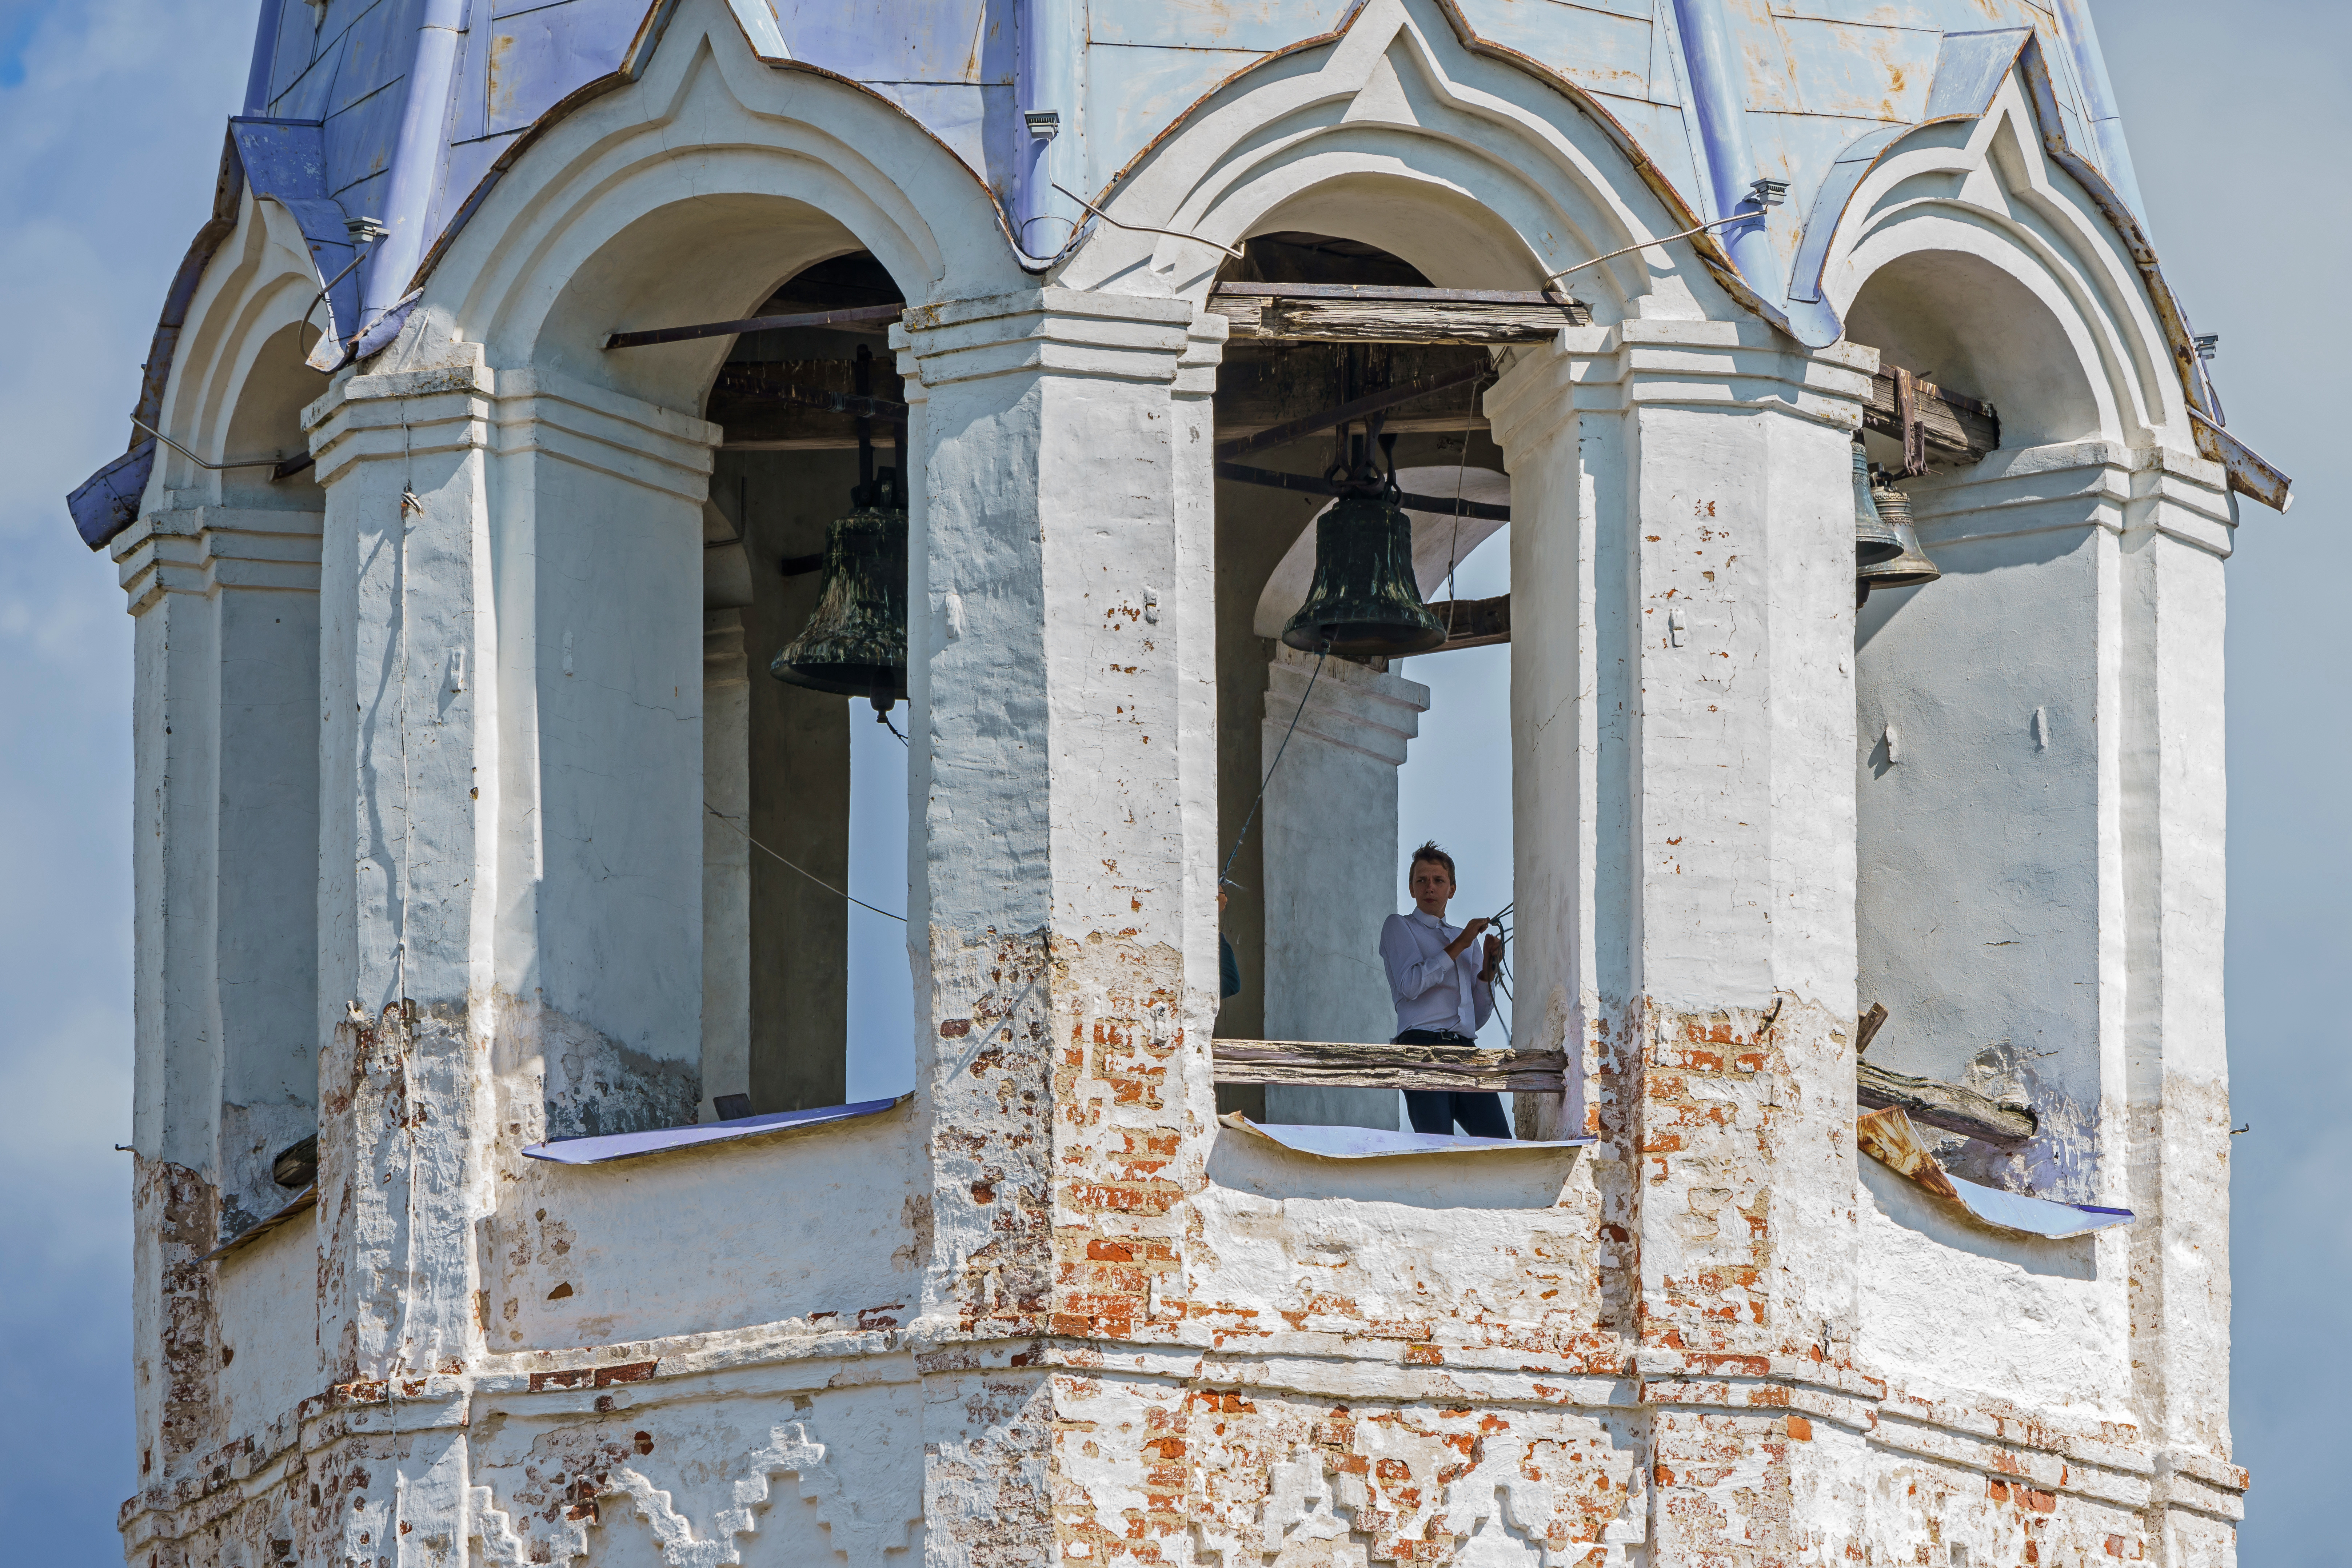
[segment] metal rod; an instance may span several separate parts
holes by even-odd
[[[1112,217],[1097,206],[1056,183],[1052,188],[1077,202],[1089,212],[1114,226],[1135,232],[1151,233],[1191,240],[1220,249],[1235,260],[1245,260],[1244,250],[1198,235],[1126,223]]]
[[[159,430],[134,416],[131,420],[139,428],[144,430],[199,468],[213,471],[257,467],[277,468],[284,460],[276,456],[247,460],[213,462],[205,460]]]
[[[1706,230],[1753,219],[1760,221],[1765,217],[1762,211],[1738,214],[1704,223],[1675,234],[1630,245],[1548,275],[1547,283],[1554,281],[1570,274],[1626,254],[1694,236]]]
[[[1370,303],[1488,304],[1509,306],[1576,307],[1583,302],[1558,290],[1491,290],[1378,285],[1229,282],[1216,284],[1212,298],[1287,299]]]
[[[1484,363],[1462,370],[1417,378],[1313,415],[1307,416],[1217,446],[1214,456],[1222,461],[1281,445],[1316,432],[1379,412],[1433,393],[1493,374],[1492,364]]]
[[[758,317],[725,321],[609,334],[603,346],[605,350],[655,344],[784,328],[836,326],[898,320],[906,310],[904,303],[825,311]]]
[[[1328,498],[1341,494],[1341,486],[1318,476],[1286,473],[1227,462],[1217,462],[1214,472],[1219,479]],[[1399,505],[1408,510],[1489,521],[1510,521],[1511,512],[1507,506],[1402,492],[1396,498]]]

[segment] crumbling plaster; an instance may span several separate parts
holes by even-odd
[[[1688,1563],[2153,1561],[2227,1568],[2242,1476],[2227,1458],[2223,1239],[2227,1087],[2208,964],[2220,926],[2214,639],[2228,517],[2211,465],[2115,429],[1919,492],[1923,538],[1964,563],[1975,515],[2084,500],[2107,562],[2085,654],[2130,706],[2076,787],[2097,818],[2099,1037],[2079,1094],[2101,1132],[2096,1187],[2140,1211],[2123,1239],[1993,1243],[1857,1161],[1850,1126],[1867,818],[1859,814],[1847,446],[1874,355],[1852,342],[1810,353],[1735,309],[1704,272],[1627,262],[1596,282],[1596,324],[1504,355],[1486,406],[1514,479],[1513,584],[1562,606],[1514,664],[1514,787],[1528,974],[1517,1044],[1566,1047],[1581,1069],[1560,1098],[1520,1097],[1531,1131],[1591,1131],[1591,1147],[1338,1167],[1221,1135],[1212,1084],[1218,779],[1213,387],[1223,331],[1192,241],[1108,233],[1045,283],[1022,277],[949,155],[846,86],[753,68],[716,0],[686,0],[643,78],[561,121],[483,202],[392,347],[341,374],[302,416],[326,501],[319,554],[318,1209],[211,1260],[223,1211],[219,1058],[176,987],[210,985],[205,893],[225,660],[169,582],[184,539],[222,555],[247,530],[193,507],[158,506],[119,547],[141,623],[140,1494],[124,1506],[126,1548],[149,1568],[287,1563]],[[703,506],[720,431],[692,414],[719,350],[596,351],[608,329],[741,312],[797,266],[853,243],[879,256],[915,303],[893,335],[910,402],[910,954],[919,1077],[907,1107],[821,1130],[576,1168],[522,1152],[548,1136],[688,1122],[705,1094]],[[1478,203],[1502,284],[1664,227],[1657,201],[1593,126],[1396,0],[1381,0],[1322,58],[1221,89],[1120,195],[1123,216],[1224,235],[1340,211],[1349,169],[1381,164],[1374,219],[1404,231]]]

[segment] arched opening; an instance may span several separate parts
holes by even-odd
[[[220,470],[221,511],[207,522],[215,564],[211,607],[219,658],[217,884],[214,914],[222,1103],[220,1142],[224,1234],[237,1232],[282,1207],[310,1178],[302,1144],[315,1134],[317,1092],[317,894],[320,835],[319,555],[325,497],[308,469],[282,478],[267,465]],[[302,363],[315,331],[289,322],[255,349],[224,425],[220,451],[227,459],[272,455],[291,459],[306,449],[299,411],[324,390],[327,379]]]
[[[1947,1167],[1969,1178],[2079,1202],[2092,1199],[2100,1098],[2101,886],[2099,625],[2103,564],[2115,542],[2097,523],[2099,487],[2058,477],[2091,459],[2053,451],[2048,479],[2030,493],[2015,488],[2012,453],[2098,436],[2102,418],[2081,339],[2032,287],[1979,255],[1942,248],[1898,256],[1868,278],[1847,316],[1849,336],[1920,376],[1993,407],[2000,447],[1975,465],[1939,454],[1925,473],[1906,474],[1903,443],[1874,431],[1864,444],[1882,487],[1904,498],[1939,578],[1916,586],[1874,589],[1856,613],[1858,1005],[1887,1009],[1867,1059],[1890,1069],[2033,1106],[2042,1130],[2021,1147],[1927,1130]]]
[[[1443,381],[1439,389],[1363,419],[1249,450],[1220,468],[1216,495],[1220,856],[1231,858],[1222,931],[1236,959],[1238,989],[1223,1002],[1215,1030],[1220,1038],[1381,1042],[1397,1033],[1397,1012],[1379,946],[1386,918],[1413,907],[1404,889],[1412,847],[1433,838],[1455,856],[1458,891],[1452,923],[1507,907],[1513,884],[1507,647],[1476,638],[1463,608],[1509,593],[1507,523],[1411,509],[1414,588],[1459,635],[1441,651],[1412,658],[1350,658],[1286,647],[1281,637],[1315,576],[1318,519],[1335,503],[1326,495],[1279,487],[1279,479],[1315,481],[1370,458],[1409,496],[1465,497],[1490,513],[1507,505],[1508,483],[1477,399],[1492,364],[1487,348],[1462,342],[1236,338],[1225,348],[1215,405],[1219,453],[1318,412],[1417,381]],[[1275,227],[1251,237],[1222,282],[1430,289],[1432,274],[1402,253],[1435,227],[1345,190],[1287,203],[1278,224],[1311,209],[1329,228]],[[1403,1105],[1394,1089],[1234,1084],[1219,1088],[1218,1106],[1272,1122],[1405,1127]],[[1473,245],[1462,253],[1488,287],[1522,287],[1528,280]],[[1477,1036],[1487,1049],[1508,1043],[1507,1000]],[[1444,268],[1444,247],[1433,247],[1424,265]]]
[[[896,490],[880,504],[905,510],[904,390],[880,323],[762,331],[740,336],[714,381],[705,415],[724,428],[705,515],[706,771],[712,820],[706,825],[704,1101],[713,1114],[801,1110],[901,1092],[912,1080],[913,1005],[902,916],[907,909],[907,712],[779,679],[771,666],[809,626],[825,584],[828,528],[855,507],[862,472]],[[860,249],[804,268],[783,283],[754,313],[778,316],[903,303],[901,289],[874,256]],[[825,407],[826,396],[868,397],[903,411],[897,422]]]
[[[854,419],[789,400],[793,391],[849,391],[861,352],[877,400],[902,402],[882,322],[605,347],[612,333],[902,301],[906,289],[836,218],[796,199],[741,194],[653,209],[601,242],[545,300],[515,289],[487,335],[495,360],[508,333],[530,332],[542,433],[510,480],[506,547],[538,563],[501,635],[530,638],[539,692],[535,767],[515,787],[536,795],[535,941],[516,948],[535,969],[526,984],[565,1047],[544,1052],[548,1135],[559,1138],[843,1104],[851,1089],[893,1093],[911,1078],[911,986],[903,925],[857,907],[905,913],[905,751],[863,704],[779,683],[769,664],[804,627],[819,591],[827,523],[848,510],[858,463]],[[884,419],[875,434],[881,466],[903,470],[903,437]],[[703,427],[675,421],[687,409],[720,426],[713,450]]]

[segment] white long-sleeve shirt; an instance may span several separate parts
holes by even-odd
[[[1447,924],[1417,910],[1390,916],[1385,922],[1379,945],[1395,1003],[1398,1034],[1412,1030],[1453,1030],[1473,1038],[1493,1011],[1492,985],[1478,976],[1484,961],[1480,942],[1467,943],[1459,954],[1449,957],[1444,949],[1460,934],[1463,927]]]

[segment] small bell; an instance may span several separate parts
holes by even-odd
[[[1873,499],[1869,465],[1863,442],[1857,437],[1852,445],[1852,474],[1857,569],[1894,560],[1902,553],[1903,545],[1895,530],[1881,517]]]
[[[1445,627],[1422,602],[1413,571],[1412,520],[1398,503],[1393,471],[1383,480],[1367,459],[1341,482],[1339,499],[1317,520],[1316,571],[1307,598],[1282,632],[1282,643],[1303,651],[1328,652],[1349,658],[1402,657],[1432,650],[1445,642]]]
[[[1864,595],[1871,588],[1906,587],[1935,582],[1941,573],[1921,548],[1910,515],[1910,498],[1888,485],[1874,488],[1872,498],[1881,517],[1895,531],[1901,544],[1901,553],[1889,560],[1858,568],[1858,585]]]
[[[819,600],[803,631],[775,656],[770,672],[781,680],[821,691],[869,699],[878,714],[907,697],[908,602],[908,515],[897,503],[895,475],[887,468],[853,492],[853,511],[829,523]]]

